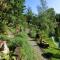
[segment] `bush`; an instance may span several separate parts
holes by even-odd
[[[22,47],[23,42],[20,40],[23,40],[19,37],[15,37],[15,38],[10,40],[8,44],[9,49],[12,51],[14,51],[16,47],[21,46]]]
[[[0,39],[5,40],[8,42],[8,46],[11,51],[13,51],[12,54],[17,46],[21,47],[21,51],[20,55],[21,55],[23,60],[35,60],[34,57],[35,59],[33,51],[27,41],[28,39],[28,37],[26,33],[24,32],[20,32],[22,33],[18,33],[14,38],[9,38],[5,35],[0,35]]]

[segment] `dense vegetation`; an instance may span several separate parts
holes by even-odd
[[[16,0],[18,1],[14,0],[0,0],[0,40],[7,41],[7,44],[10,50],[10,53],[8,57],[9,57],[11,56],[12,58],[11,51],[14,55],[15,49],[16,47],[20,47],[20,56],[21,60],[33,60],[37,59],[34,57],[36,57],[33,50],[29,44],[28,41],[28,36],[26,30],[28,29],[31,31],[28,33],[32,34],[29,36],[34,39],[35,39],[37,33],[39,33],[40,38],[39,39],[39,43],[41,38],[43,42],[44,41],[49,44],[49,48],[44,49],[43,47],[43,51],[45,51],[42,53],[51,53],[52,55],[51,60],[56,60],[60,59],[60,51],[59,53],[60,49],[60,14],[56,14],[54,10],[54,8],[48,8],[46,1],[42,0],[40,0],[41,6],[38,6],[38,14],[34,14],[31,9],[32,8],[27,8],[27,12],[23,12],[26,10],[25,1],[26,0]],[[52,37],[54,37],[54,42],[52,38]],[[12,60],[12,59],[13,58],[9,59]],[[55,45],[57,44],[58,46]],[[6,60],[8,60],[7,58]]]

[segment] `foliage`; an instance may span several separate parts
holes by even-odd
[[[4,60],[9,60],[9,55],[5,54],[1,52],[0,53],[0,58],[1,60],[6,59]]]
[[[48,49],[44,49],[45,53],[47,52],[52,54],[52,56],[51,60],[59,60],[60,58],[59,59],[60,53],[59,52],[60,50],[56,47],[54,43],[51,39],[50,37],[50,39],[46,39],[46,42],[48,42],[50,47]]]
[[[2,25],[3,27],[3,23],[5,25],[12,26],[16,26],[16,24],[19,24],[21,20],[22,17],[21,16],[23,12],[24,8],[24,4],[25,0],[16,0],[18,1],[14,0],[0,0],[0,9],[1,7],[0,14],[0,22]],[[0,26],[1,26],[1,25],[0,24]]]
[[[34,54],[33,51],[27,41],[28,37],[26,33],[24,32],[22,32],[20,33],[13,38],[7,38],[7,36],[5,35],[1,35],[1,39],[4,40],[6,40],[8,43],[8,47],[12,50],[14,50],[17,46],[21,47],[21,53],[20,53],[22,57],[22,59],[27,60],[35,60]]]
[[[56,16],[55,17],[57,22],[59,22],[60,20],[60,14],[56,14]]]
[[[55,30],[56,32],[56,36],[60,37],[60,27],[59,29],[60,25],[60,14],[56,14],[55,19],[56,17],[57,25],[57,26]]]
[[[56,27],[56,22],[55,17],[55,13],[53,8],[49,8],[51,9],[48,9],[45,11],[40,15],[39,16],[40,28],[41,29],[46,31],[47,32],[54,32],[54,30]]]
[[[47,5],[47,1],[45,0],[40,0],[40,6],[37,7],[38,11],[39,16],[40,15],[45,11],[47,10],[48,6]]]
[[[59,50],[55,49],[56,47],[52,41],[51,37],[50,39],[48,34],[52,33],[56,33],[56,35],[55,35],[57,38],[60,37],[60,32],[59,34],[60,30],[60,27],[59,29],[60,25],[59,23],[57,25],[57,21],[58,22],[60,22],[60,14],[56,14],[53,8],[48,8],[47,5],[46,0],[40,0],[41,5],[37,7],[38,9],[38,15],[33,14],[32,10],[30,9],[32,8],[28,8],[26,13],[24,13],[25,7],[24,2],[26,1],[24,0],[16,0],[18,1],[14,0],[0,0],[0,33],[3,33],[1,32],[6,33],[4,32],[8,33],[6,35],[2,34],[0,34],[0,39],[3,40],[7,41],[8,43],[8,47],[11,48],[9,49],[14,51],[17,46],[21,47],[21,50],[22,60],[35,60],[35,58],[34,53],[32,49],[28,43],[28,37],[26,33],[24,32],[17,32],[19,33],[15,35],[14,38],[10,38],[7,36],[10,31],[12,32],[10,33],[15,33],[16,31],[14,30],[19,29],[20,29],[21,26],[22,30],[25,30],[27,26],[28,28],[29,26],[29,28],[31,31],[31,36],[34,37],[35,37],[37,29],[39,31],[43,40],[47,42],[50,46],[48,49],[44,49],[45,52],[49,52],[53,53],[53,54],[55,58],[57,53],[58,55],[58,52],[60,57],[60,55]]]
[[[26,21],[29,25],[31,22],[33,17],[33,13],[30,7],[29,9],[28,7],[27,12],[25,15],[26,15]]]

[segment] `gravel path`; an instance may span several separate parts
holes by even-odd
[[[28,42],[34,51],[34,52],[37,56],[37,60],[48,60],[42,56],[42,51],[37,44],[35,40],[34,42],[33,39],[29,37],[28,40]]]
[[[37,45],[36,41],[35,41],[31,38],[29,36],[28,41],[28,42],[34,51],[35,55],[36,53],[37,59],[38,60],[49,60],[45,58],[42,56],[43,51],[42,53],[42,51],[38,45]],[[29,29],[27,29],[26,31],[28,34],[29,30]]]

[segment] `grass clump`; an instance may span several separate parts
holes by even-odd
[[[59,53],[60,49],[58,49],[56,45],[54,43],[52,39],[48,37],[44,37],[44,40],[49,44],[49,48],[45,49],[44,50],[45,53],[51,53],[52,55],[51,60],[60,60],[60,51]]]
[[[20,33],[20,38],[22,45],[22,50],[21,48],[22,55],[22,59],[25,60],[35,60],[34,54],[32,49],[30,45],[29,45],[27,41],[28,37],[26,33],[25,32],[21,32],[23,33]]]
[[[5,35],[1,35],[0,38],[0,39],[5,40],[6,40],[8,44],[8,48],[9,46],[10,50],[13,50],[14,52],[14,50],[17,46],[21,47],[20,52],[21,50],[20,55],[22,60],[35,60],[34,57],[35,59],[33,51],[27,41],[28,37],[26,33],[25,32],[21,32],[17,34],[17,36],[16,34],[14,38],[9,38]]]

